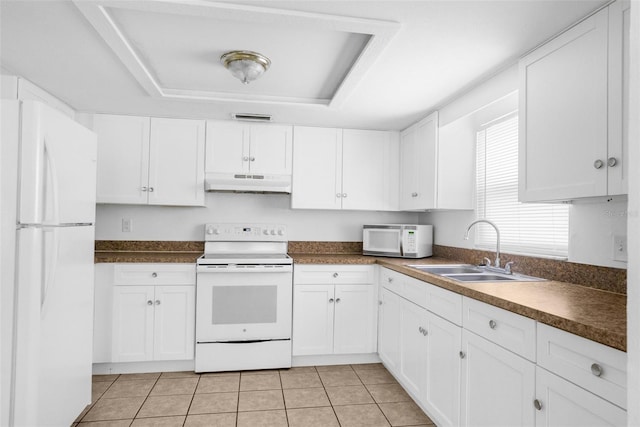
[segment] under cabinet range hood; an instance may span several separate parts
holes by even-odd
[[[250,193],[291,193],[291,175],[280,175],[232,173],[207,173],[205,176],[205,190],[208,192],[227,192]]]

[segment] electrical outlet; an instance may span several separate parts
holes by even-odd
[[[627,240],[626,236],[615,235],[613,238],[613,260],[623,262],[627,262]]]
[[[131,232],[132,230],[132,219],[128,218],[123,218],[122,221],[122,232]]]

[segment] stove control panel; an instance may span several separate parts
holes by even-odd
[[[286,226],[279,224],[256,224],[234,223],[214,223],[205,225],[205,241],[287,241],[287,237]]]

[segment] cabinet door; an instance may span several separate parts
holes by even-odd
[[[292,173],[292,126],[268,125],[252,125],[250,131],[250,146],[249,150],[250,164],[249,170],[253,174],[288,175]]]
[[[334,335],[333,352],[337,354],[360,353],[376,353],[376,315],[377,311],[376,300],[376,287],[370,284],[365,285],[335,285]]]
[[[196,120],[165,119],[151,118],[150,154],[149,161],[149,204],[162,205],[197,206],[204,206],[204,160],[205,122]]]
[[[630,66],[629,60],[630,54],[630,0],[620,0],[613,3],[608,7],[609,13],[609,98],[608,102],[609,106],[608,151],[608,160],[615,159],[615,165],[608,167],[608,195],[628,194],[628,176],[629,170],[628,156],[629,134],[628,130],[629,122],[629,98],[630,90],[629,86]]]
[[[114,286],[113,302],[113,324],[112,333],[113,339],[112,362],[130,362],[153,360],[154,286]]]
[[[302,285],[294,286],[293,319],[292,354],[295,356],[329,354],[333,353],[334,315],[334,285]]]
[[[154,318],[154,360],[186,360],[193,359],[195,342],[194,338],[195,330],[195,286],[156,286],[154,304],[155,309]]]
[[[358,210],[388,210],[390,205],[389,196],[389,176],[390,167],[389,160],[391,156],[391,132],[373,131],[343,129],[342,160],[342,208]]]
[[[400,304],[401,298],[397,295],[384,288],[382,288],[380,296],[379,317],[379,327],[378,352],[380,357],[390,371],[397,374],[400,374]]]
[[[421,400],[425,388],[427,379],[426,373],[428,350],[428,322],[426,310],[404,299],[401,299],[400,344],[400,376],[404,385],[412,395]]]
[[[429,313],[428,318],[428,330],[429,344],[425,362],[427,383],[423,394],[425,406],[438,425],[447,426],[458,426],[460,422],[460,388],[461,362],[460,353],[462,328],[436,315]]]
[[[403,139],[401,143],[401,184],[400,209],[405,210],[422,210],[436,208],[437,147],[438,141],[438,113],[435,112],[419,122],[403,134]]]
[[[228,174],[248,172],[249,168],[249,143],[250,131],[248,127],[239,123],[229,122],[207,121],[206,126],[206,162],[205,167],[206,173],[219,173]]]
[[[540,405],[535,415],[536,426],[541,427],[563,426],[568,427],[573,426],[577,427],[596,426],[627,426],[627,418],[626,411],[611,403],[537,366],[536,371],[536,398]]]
[[[608,9],[603,9],[520,60],[519,195],[521,201],[546,201],[607,195],[607,157],[608,101],[607,97],[608,49]],[[595,165],[596,160],[603,162],[601,168]]]
[[[150,118],[146,117],[103,115],[98,114],[93,117],[93,129],[98,135],[97,187],[96,202],[101,203],[147,204],[149,145]]]
[[[462,334],[462,346],[465,357],[462,362],[461,415],[460,426],[532,426],[534,422],[534,408],[532,404],[535,390],[535,365],[523,358],[470,332],[463,329]]]
[[[294,139],[291,207],[295,209],[342,209],[342,130],[334,128],[318,128],[295,126],[294,131]]]

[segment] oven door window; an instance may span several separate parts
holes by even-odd
[[[212,289],[211,301],[212,307],[212,313],[211,324],[216,325],[245,324],[259,324],[274,323],[277,321],[278,297],[278,288],[275,284],[271,286],[219,286]]]

